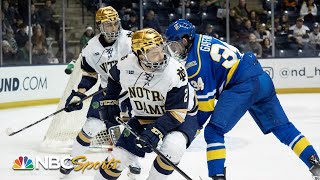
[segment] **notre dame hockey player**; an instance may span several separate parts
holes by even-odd
[[[154,147],[158,146],[160,139],[163,143],[160,146],[160,151],[174,163],[178,164],[186,149],[194,138],[199,127],[198,122],[195,115],[197,111],[197,102],[194,94],[194,90],[189,86],[185,68],[181,64],[164,53],[164,48],[162,36],[156,31],[150,28],[146,28],[133,33],[132,40],[132,49],[134,53],[130,54],[111,69],[105,99],[110,108],[116,104],[117,98],[122,90],[127,91],[131,103],[133,116],[128,122],[132,129],[141,135],[141,139],[136,139],[136,137],[125,130],[120,137],[113,151],[106,161],[115,160],[121,162],[114,168],[100,168],[95,177],[94,180],[116,179],[120,176],[122,171],[139,157],[144,157],[146,153],[150,153],[151,149],[148,143]],[[173,172],[173,168],[158,156],[157,156],[154,161],[149,174],[148,180],[164,180]],[[117,114],[106,114],[111,119]]]

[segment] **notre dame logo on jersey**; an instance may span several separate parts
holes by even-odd
[[[180,80],[185,81],[186,79],[186,74],[183,68],[181,66],[178,70],[177,68],[177,74],[180,78]]]

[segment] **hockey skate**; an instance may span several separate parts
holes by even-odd
[[[310,171],[312,174],[314,180],[320,180],[320,161],[315,157],[317,156],[313,155],[309,158],[309,160],[313,165],[310,170]]]
[[[129,165],[129,173],[128,171],[127,175],[131,180],[135,180],[137,177],[137,176],[141,174],[141,167],[139,163],[138,162],[134,162],[136,163],[131,163],[133,164]]]
[[[61,175],[60,177],[61,179],[65,177],[66,175],[70,174],[70,173],[74,168],[74,166],[71,159],[67,159],[64,161],[64,165],[68,167],[69,167],[71,168],[66,168],[62,166],[60,166],[60,171]]]

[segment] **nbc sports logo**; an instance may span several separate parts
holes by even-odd
[[[33,161],[26,156],[23,157],[21,156],[19,157],[15,160],[13,166],[11,167],[15,170],[33,170],[34,168]]]

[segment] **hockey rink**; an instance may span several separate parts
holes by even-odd
[[[311,175],[306,167],[287,146],[282,144],[271,134],[264,136],[248,113],[240,121],[236,127],[226,136],[227,156],[227,180],[312,180]],[[57,105],[41,106],[0,110],[0,120],[1,124],[0,129],[0,160],[0,180],[58,180],[60,175],[58,170],[46,170],[42,168],[38,170],[12,170],[13,162],[20,156],[27,156],[30,158],[50,156],[55,156],[62,157],[67,154],[51,154],[40,152],[39,147],[50,123],[51,119],[46,120],[22,132],[10,137],[5,134],[5,128],[10,128],[17,130],[50,114],[56,110]],[[290,94],[278,96],[289,118],[296,126],[309,140],[313,145],[317,152],[320,153],[320,94]],[[203,138],[203,134],[200,134],[193,143],[184,156],[179,166],[183,171],[194,179],[210,179],[207,177],[206,158],[206,146]],[[69,180],[92,180],[96,170],[86,170],[82,173],[78,171],[72,173],[64,179]],[[145,158],[140,160],[142,167],[142,173],[138,179],[146,179],[155,154],[148,154]],[[89,161],[103,161],[108,154],[106,153],[91,153],[86,155]],[[169,179],[173,180],[184,179],[179,173],[175,172]],[[119,180],[129,179],[124,171]]]

